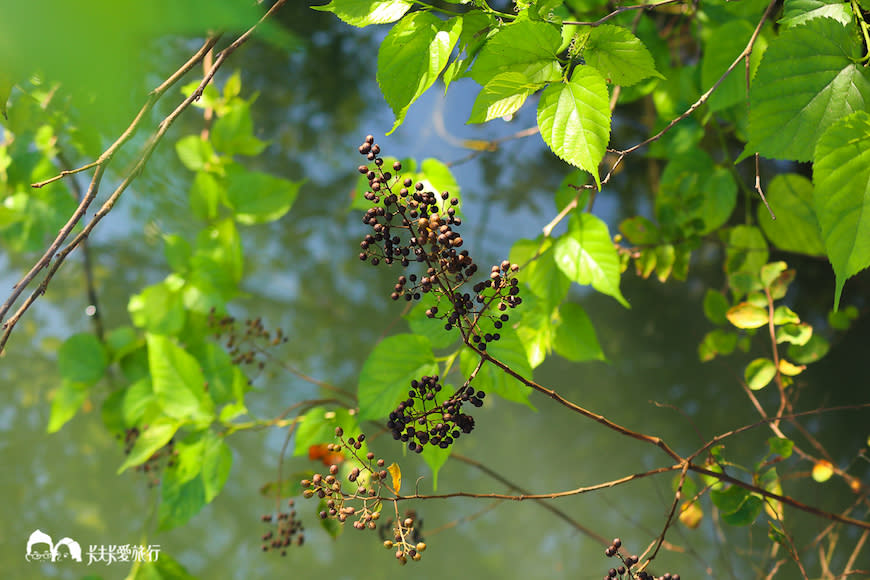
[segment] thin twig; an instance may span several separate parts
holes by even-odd
[[[596,21],[563,21],[562,25],[571,25],[597,27],[620,14],[624,12],[635,10],[648,10],[675,3],[681,2],[684,0],[665,0],[660,2],[648,4],[643,4],[620,7],[607,15]]]

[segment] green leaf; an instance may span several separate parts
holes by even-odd
[[[827,254],[835,272],[836,282],[834,310],[837,310],[845,281],[870,265],[870,114],[862,110],[835,123],[821,137],[816,147],[813,174],[814,189],[813,198],[815,213],[821,228]]]
[[[332,12],[343,21],[355,27],[363,27],[375,24],[382,24],[397,21],[412,7],[413,2],[406,0],[332,0],[328,5],[311,7],[315,10]]]
[[[830,347],[828,340],[814,333],[804,345],[790,345],[787,352],[789,359],[801,364],[808,364],[816,361],[824,357],[827,353]]]
[[[433,491],[437,491],[438,478],[438,474],[441,468],[446,462],[452,452],[452,448],[443,449],[429,445],[425,447],[425,448],[422,454],[424,460],[427,465],[432,470],[433,478]]]
[[[304,181],[296,182],[264,173],[242,170],[228,171],[227,200],[231,208],[235,213],[235,219],[240,223],[247,225],[271,222],[280,218],[290,210]]]
[[[164,282],[147,287],[139,294],[131,296],[128,306],[128,310],[134,324],[150,333],[172,335],[178,333],[183,328],[186,317],[181,295],[177,286],[165,281]]]
[[[815,18],[827,17],[836,20],[845,26],[851,23],[853,16],[850,4],[841,0],[785,0],[782,18],[777,22],[784,28],[795,26]]]
[[[693,234],[703,235],[713,231],[725,224],[736,206],[737,185],[731,173],[725,168],[716,166],[710,156],[701,149],[695,148],[686,153],[675,157],[669,161],[662,175],[655,209],[656,217],[663,228],[668,227],[672,230],[671,237],[687,237]]]
[[[54,391],[52,400],[51,411],[49,421],[47,428],[47,433],[54,433],[60,430],[77,412],[89,395],[91,390],[91,385],[87,383],[79,382],[64,378],[59,388]]]
[[[582,285],[590,285],[598,291],[614,298],[627,308],[630,307],[619,289],[620,275],[619,259],[606,224],[596,216],[583,212],[576,212],[570,218],[569,231],[558,239],[554,248],[554,257],[558,266],[568,278]]]
[[[711,35],[706,39],[704,53],[701,66],[701,83],[705,90],[714,85],[725,72],[739,54],[744,50],[754,31],[754,27],[747,20],[732,20],[715,29]],[[745,67],[736,68],[719,86],[709,99],[708,104],[711,111],[719,111],[740,103],[746,103],[747,93]],[[754,76],[766,48],[767,43],[763,36],[759,36],[755,43],[750,58],[750,77]]]
[[[714,504],[721,512],[724,515],[735,513],[749,497],[750,493],[744,488],[733,485],[723,490],[711,490],[710,495]]]
[[[521,20],[501,27],[486,42],[480,50],[469,74],[479,84],[485,87],[488,82],[501,73],[510,72],[519,73],[532,84],[558,81],[562,75],[561,65],[556,58],[557,51],[561,43],[561,38],[558,28],[551,24],[526,20]]]
[[[134,571],[126,580],[197,580],[197,578],[188,573],[186,569],[163,550],[161,549],[157,558],[151,561],[142,562],[138,567],[134,567]],[[87,577],[80,580],[89,580]],[[92,580],[100,580],[98,577]]]
[[[661,238],[659,230],[657,225],[648,219],[642,216],[637,216],[623,220],[618,227],[620,231],[632,244],[642,246],[659,244]]]
[[[360,373],[358,387],[359,421],[384,419],[394,409],[400,401],[406,399],[411,380],[427,375],[437,375],[438,369],[429,340],[425,337],[411,334],[398,334],[386,338],[377,344],[366,360]]]
[[[208,421],[214,418],[214,405],[205,388],[205,379],[198,361],[192,356],[165,336],[150,334],[146,334],[148,352],[149,367],[152,378],[153,389],[167,416],[181,420]]]
[[[778,325],[789,324],[796,324],[800,323],[800,319],[798,315],[788,307],[783,305],[775,307],[773,318],[774,324]]]
[[[734,274],[740,272],[744,272],[757,277],[762,267],[767,263],[769,256],[769,251],[767,243],[760,229],[754,226],[738,225],[727,232],[726,264],[725,269],[728,274]]]
[[[534,295],[540,300],[542,309],[548,314],[559,305],[567,294],[571,282],[562,271],[556,261],[552,238],[541,235],[535,240],[521,239],[515,242],[510,252],[510,262],[521,266],[516,275],[520,282],[526,283]]]
[[[496,394],[502,398],[534,408],[528,400],[532,390],[499,368],[492,364],[485,363],[471,385],[490,394]],[[516,331],[511,326],[506,326],[499,330],[501,336],[500,340],[489,343],[486,351],[494,358],[504,363],[521,376],[531,379],[533,374],[526,351]],[[460,357],[460,367],[465,376],[469,375],[479,361],[479,356],[469,348],[463,348]]]
[[[757,358],[748,364],[744,374],[747,385],[753,390],[759,390],[765,387],[773,379],[776,374],[776,367],[771,359],[763,358]]]
[[[736,348],[738,340],[738,336],[733,332],[722,329],[716,329],[707,333],[698,348],[699,361],[706,362],[712,360],[717,356],[730,354]]]
[[[235,296],[243,273],[244,263],[240,235],[233,219],[227,218],[202,229],[197,236],[194,252],[191,262],[192,273],[190,280],[200,286],[218,291],[223,299],[228,300]]]
[[[187,481],[180,481],[179,476],[179,470],[175,468],[169,468],[164,471],[161,483],[161,500],[158,515],[158,530],[163,531],[168,530],[184,524],[201,511],[206,504],[204,484],[201,475]]]
[[[253,136],[253,124],[250,111],[250,102],[237,102],[227,113],[219,117],[212,127],[211,134],[211,140],[215,148],[222,153],[229,155],[238,154],[252,156],[259,155],[269,144]]]
[[[765,502],[759,497],[755,495],[749,495],[736,511],[729,514],[722,514],[722,520],[730,525],[737,526],[749,525],[754,522],[762,510]]]
[[[449,192],[451,198],[455,198],[460,200],[457,206],[450,205],[449,201],[436,196],[439,209],[442,213],[446,212],[448,207],[453,207],[461,217],[461,191],[459,186],[449,167],[440,160],[432,158],[425,158],[420,165],[420,170],[417,179],[411,178],[424,184],[424,191],[432,191],[437,193],[446,191]]]
[[[779,455],[784,459],[786,459],[791,456],[794,444],[790,439],[777,437],[772,437],[768,439],[768,443],[771,453]]]
[[[219,494],[226,482],[232,466],[233,456],[231,451],[224,438],[218,436],[209,430],[205,440],[202,459],[202,478],[205,496],[205,502],[209,503]]]
[[[444,68],[457,41],[462,27],[462,19],[457,17],[442,21],[427,10],[409,14],[393,27],[381,44],[378,55],[377,81],[386,100],[393,110],[396,119],[390,133],[401,125],[410,105],[430,87]]]
[[[207,430],[191,433],[175,445],[175,450],[177,454],[175,458],[176,468],[176,478],[179,483],[184,483],[192,479],[200,474],[202,469],[202,462],[203,450],[205,446],[205,437],[208,432]]]
[[[846,26],[830,18],[815,18],[803,24],[786,29],[772,42],[763,59],[750,92],[749,139],[741,159],[756,151],[767,158],[811,161],[818,140],[825,131],[840,119],[856,111],[865,111],[870,103],[870,71],[856,62],[861,56],[862,46],[853,26]]]
[[[181,236],[172,234],[163,236],[164,246],[164,253],[167,261],[171,268],[176,272],[182,274],[187,270],[189,261],[192,254],[192,249],[189,243]]]
[[[224,188],[212,174],[202,171],[198,171],[192,183],[189,193],[191,210],[196,217],[203,220],[210,220],[217,217],[218,204],[225,195]]]
[[[123,395],[120,406],[120,413],[125,428],[133,427],[142,424],[146,415],[151,407],[157,405],[157,399],[154,393],[150,377],[146,377],[132,384],[123,391]]]
[[[518,72],[505,72],[496,75],[486,83],[475,100],[468,123],[483,123],[495,119],[511,115],[521,107],[529,95],[542,87],[543,83],[530,83],[528,79]]]
[[[189,135],[179,140],[176,144],[176,152],[179,158],[185,166],[192,171],[201,171],[210,166],[215,157],[215,152],[210,142],[201,138],[199,135]]]
[[[168,417],[160,417],[142,430],[126,459],[117,471],[118,475],[130,467],[142,464],[150,458],[154,453],[165,445],[173,438],[181,423]]]
[[[809,179],[796,174],[779,174],[772,180],[767,188],[766,195],[767,200],[776,217],[775,221],[771,220],[767,210],[762,204],[758,204],[757,213],[758,222],[765,235],[774,245],[783,250],[816,256],[825,255],[825,247],[821,237],[821,231],[813,207],[813,187]]]
[[[552,308],[545,310],[547,306],[533,295],[526,297],[523,302],[522,315],[516,329],[517,334],[525,348],[531,369],[537,368],[545,359],[552,350],[552,344],[555,333],[555,328],[551,321]]]
[[[751,329],[758,328],[768,323],[769,318],[767,308],[763,308],[746,302],[742,302],[728,309],[726,313],[727,318],[735,327],[743,329]]]
[[[630,86],[650,77],[665,78],[656,70],[654,60],[646,47],[629,29],[619,26],[605,24],[591,29],[583,54],[586,64],[596,68],[613,85]]]
[[[428,318],[425,311],[437,305],[435,294],[430,292],[423,295],[420,301],[408,312],[403,315],[414,334],[426,337],[430,342],[432,348],[445,348],[451,346],[460,337],[456,327],[448,332],[445,328],[445,319],[439,318]]]
[[[308,410],[303,417],[296,432],[293,455],[298,456],[308,455],[309,447],[336,442],[336,427],[341,427],[344,431],[346,437],[356,437],[360,430],[359,422],[356,416],[349,413],[347,409],[340,408],[332,409],[322,406],[316,406]]]
[[[594,326],[583,308],[578,304],[567,302],[560,306],[558,310],[553,347],[558,354],[569,360],[577,362],[589,360],[607,360],[599,344]]]
[[[829,311],[827,319],[830,326],[835,329],[844,331],[849,329],[852,322],[858,318],[859,312],[855,306],[851,305],[844,309],[837,311]]]
[[[708,288],[705,293],[703,304],[704,313],[708,320],[714,324],[721,325],[727,323],[726,313],[729,309],[730,305],[726,297],[720,292]]]
[[[664,283],[668,278],[672,272],[676,257],[674,246],[670,244],[663,244],[655,247],[656,261],[656,275],[660,282]]]
[[[58,352],[58,365],[60,374],[65,381],[87,383],[94,383],[102,377],[109,363],[109,358],[104,346],[96,336],[90,333],[78,333],[68,338],[61,346]]]
[[[609,96],[604,79],[596,69],[588,66],[577,66],[572,75],[570,82],[552,83],[542,93],[538,106],[537,119],[542,137],[547,145],[559,158],[592,174],[600,191],[600,180],[598,166],[603,158],[610,135],[611,117],[609,106]]]

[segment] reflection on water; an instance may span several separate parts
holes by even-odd
[[[7,394],[0,406],[0,495],[4,498],[0,559],[11,578],[77,578],[90,573],[109,579],[126,577],[126,565],[80,567],[25,562],[27,536],[36,528],[83,545],[154,543],[200,578],[264,578],[322,574],[337,578],[384,578],[413,573],[413,577],[601,578],[614,563],[603,556],[605,545],[579,530],[586,529],[608,540],[616,535],[638,553],[657,535],[670,504],[671,476],[649,478],[604,492],[569,497],[551,502],[576,526],[530,502],[495,503],[468,499],[422,502],[414,506],[426,521],[428,550],[422,561],[400,571],[375,534],[349,530],[335,543],[320,528],[313,503],[296,502],[306,527],[306,545],[283,558],[260,552],[260,538],[267,530],[258,517],[273,504],[258,494],[259,487],[275,478],[284,432],[245,432],[230,438],[235,464],[224,492],[185,527],[167,533],[142,535],[153,526],[155,492],[140,473],[114,474],[123,459],[120,447],[101,427],[99,408],[89,408],[54,437],[45,434],[51,394],[58,384],[55,364],[56,339],[89,328],[78,266],[71,262],[15,335],[0,370]],[[330,16],[289,3],[282,21],[311,41],[301,53],[285,54],[256,43],[237,54],[231,65],[243,70],[243,88],[260,91],[253,120],[273,146],[251,164],[293,179],[308,178],[293,212],[277,223],[244,232],[247,296],[233,307],[237,317],[258,316],[292,336],[280,359],[311,376],[353,391],[361,363],[380,336],[405,329],[398,307],[387,296],[394,274],[362,264],[355,258],[363,224],[346,209],[355,179],[356,145],[365,133],[383,133],[393,122],[373,80],[378,32],[352,30]],[[696,346],[709,327],[700,314],[704,287],[722,284],[719,252],[712,246],[693,267],[691,280],[666,286],[626,276],[623,292],[633,306],[629,312],[609,298],[574,287],[572,294],[589,312],[610,363],[571,364],[554,358],[536,372],[537,381],[626,426],[664,437],[678,452],[689,452],[717,433],[757,420],[739,386],[740,362],[697,363]],[[463,438],[455,448],[517,486],[537,492],[570,490],[669,463],[661,452],[622,437],[533,395],[538,412],[491,397],[478,417],[474,437]],[[466,236],[480,263],[499,261],[517,237],[533,237],[556,214],[551,195],[567,171],[533,136],[454,167],[463,194]],[[167,274],[159,241],[142,236],[147,226],[182,234],[191,227],[180,218],[188,175],[165,144],[114,216],[93,237],[104,320],[109,327],[127,322],[126,297]],[[431,113],[444,110],[444,125],[454,136],[477,139],[507,135],[535,123],[532,103],[511,123],[482,127],[464,126],[475,88],[461,80],[441,106],[438,88],[414,105],[403,128],[381,142],[386,154],[456,161],[469,155],[439,135]],[[727,529],[724,542],[707,520],[697,532],[675,527],[668,538],[676,548],[659,556],[660,572],[671,569],[684,577],[742,578],[754,562],[731,557],[736,551],[765,539],[766,530]],[[856,362],[865,357],[870,331],[866,322],[851,331],[831,357],[807,372],[805,401],[821,405],[842,404],[865,381]],[[645,162],[639,161],[617,176],[597,202],[596,212],[614,227],[620,218],[648,206]],[[300,400],[318,396],[317,387],[271,366],[250,397],[251,412],[266,417]],[[841,458],[855,457],[853,432],[866,430],[868,413],[849,413],[812,421],[813,430],[833,450],[842,439]],[[439,476],[439,491],[509,491],[508,487],[469,464],[451,460]],[[800,277],[793,299],[806,314],[822,318],[830,298],[830,271],[810,265],[819,276]],[[431,491],[431,477],[422,462],[381,438],[369,439],[378,456],[401,462],[406,482],[419,479],[420,492]],[[728,443],[729,456],[751,465],[768,432],[759,429]],[[201,118],[190,112],[178,131],[198,131]],[[307,458],[289,460],[284,472],[310,468]],[[829,490],[821,488],[816,499],[824,506]],[[806,515],[794,519],[818,527]],[[869,474],[865,464],[855,474]]]

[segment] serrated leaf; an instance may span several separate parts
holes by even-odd
[[[870,114],[862,110],[833,124],[821,137],[816,147],[813,174],[814,189],[813,198],[815,213],[821,228],[827,254],[835,272],[836,282],[833,310],[837,310],[845,281],[870,265],[870,169]]]
[[[393,22],[400,19],[412,7],[413,2],[406,0],[332,0],[328,5],[311,7],[315,10],[332,12],[343,21],[353,26],[363,27],[375,24],[381,24]]]
[[[825,17],[834,19],[847,26],[852,20],[853,16],[850,4],[841,0],[785,0],[782,18],[777,22],[785,28],[795,26],[815,18]]]
[[[785,30],[773,41],[765,54],[750,91],[749,140],[740,160],[756,151],[767,158],[806,161],[812,160],[817,141],[826,130],[839,120],[856,111],[865,111],[870,103],[870,71],[856,62],[861,56],[862,46],[853,27],[844,25],[830,18],[817,18]]]
[[[774,222],[763,204],[759,204],[757,210],[758,222],[765,235],[774,245],[783,250],[816,256],[825,255],[825,247],[821,237],[821,232],[813,206],[813,187],[810,180],[798,174],[779,174],[767,186],[766,199],[777,218]]]
[[[653,59],[643,42],[628,29],[620,26],[605,24],[591,29],[583,55],[587,64],[596,68],[613,85],[631,86],[649,77],[665,78],[656,70]]]
[[[461,31],[463,19],[456,17],[444,21],[427,11],[418,11],[406,16],[392,28],[380,45],[378,56],[377,81],[387,102],[391,107],[396,119],[389,134],[401,125],[410,105],[432,85],[446,65]]]
[[[526,20],[522,20],[501,27],[491,36],[481,48],[470,71],[470,76],[479,84],[483,86],[500,73],[513,72],[520,74],[531,83],[543,83],[556,81],[561,77],[562,71],[560,63],[556,58],[557,51],[561,43],[561,37],[557,27],[551,24]]]
[[[619,289],[620,277],[619,260],[606,224],[600,218],[584,212],[576,212],[570,219],[569,231],[559,238],[554,249],[554,257],[557,264],[568,278],[582,285],[590,285],[598,291],[614,298],[627,308],[630,307]]]
[[[180,420],[189,419],[200,421],[213,419],[214,405],[205,388],[205,379],[198,361],[170,339],[162,335],[147,334],[146,338],[148,353],[149,369],[151,373],[153,390],[167,416]]]
[[[746,368],[744,374],[746,382],[750,389],[755,390],[760,390],[769,384],[776,374],[776,367],[771,359],[763,358],[758,358],[749,363]]]
[[[606,360],[599,344],[594,326],[583,308],[578,304],[567,302],[561,305],[558,310],[553,347],[558,354],[569,360],[577,362],[589,360]]]
[[[547,145],[559,158],[592,174],[599,189],[601,185],[598,166],[603,158],[610,137],[611,115],[609,107],[609,96],[604,79],[596,69],[588,66],[576,66],[569,83],[552,83],[543,91],[538,105],[537,120],[542,137]]]
[[[418,379],[424,375],[434,375],[439,372],[429,340],[421,336],[409,334],[398,334],[386,338],[377,344],[366,360],[361,371],[358,384],[359,421],[382,419],[395,409],[399,402],[407,397],[407,393],[411,380]]]
[[[58,365],[61,376],[66,382],[93,383],[102,377],[108,365],[109,359],[105,347],[96,336],[90,333],[79,333],[69,337],[61,346],[58,352]]]
[[[743,329],[751,329],[760,327],[768,323],[769,318],[767,309],[744,302],[742,302],[728,309],[726,313],[726,317],[735,327]]]
[[[754,33],[754,27],[747,20],[732,20],[715,29],[706,39],[701,67],[701,85],[705,90],[714,85],[743,50]],[[739,66],[721,83],[709,99],[708,104],[711,111],[719,111],[740,103],[746,103],[747,92],[745,68]],[[759,36],[754,44],[750,59],[750,77],[754,76],[768,43],[763,36]]]
[[[514,72],[505,72],[497,75],[488,81],[481,90],[474,102],[468,123],[483,123],[494,119],[511,115],[521,107],[529,95],[543,86],[543,83],[531,83],[522,74]]]

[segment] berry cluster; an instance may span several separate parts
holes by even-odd
[[[614,538],[610,546],[605,550],[605,554],[608,558],[616,556],[622,561],[622,565],[615,568],[610,568],[602,580],[612,580],[617,578],[621,580],[680,580],[680,575],[667,573],[660,577],[657,577],[645,571],[638,571],[632,572],[632,568],[636,568],[639,562],[639,558],[635,555],[624,557],[619,551],[622,545],[621,538]]]
[[[381,536],[384,540],[383,545],[388,550],[396,549],[395,557],[402,565],[406,564],[409,558],[414,561],[419,561],[422,557],[422,552],[426,550],[427,546],[422,537],[422,519],[418,519],[416,512],[409,510],[401,521],[395,524],[392,519],[388,520],[381,529]],[[387,530],[393,531],[393,540],[386,539]]]
[[[366,434],[361,434],[356,438],[343,439],[343,428],[338,427],[335,434],[341,441],[340,445],[336,444],[331,451],[337,451],[344,447],[354,456],[361,467],[353,467],[345,477],[353,489],[347,490],[339,475],[339,466],[335,464],[329,465],[328,474],[315,473],[311,479],[302,480],[303,494],[305,498],[317,497],[322,500],[325,509],[319,512],[321,519],[330,518],[342,523],[349,519],[353,520],[353,527],[358,530],[375,529],[380,515],[381,503],[379,493],[383,483],[389,476],[383,459],[375,459],[374,453],[368,452],[363,460],[355,452],[360,450]]]
[[[174,459],[178,454],[174,447],[174,437],[168,443],[156,451],[145,461],[135,467],[135,471],[143,473],[149,477],[148,486],[154,487],[160,484],[159,474],[161,467],[173,467],[175,463]],[[148,430],[148,424],[142,426],[141,431],[138,426],[126,429],[123,435],[119,434],[115,435],[118,440],[123,438],[124,448],[124,454],[129,455],[132,451],[137,441],[144,431]]]
[[[399,404],[395,410],[390,413],[387,428],[391,430],[393,438],[407,443],[410,451],[421,453],[427,444],[446,449],[463,434],[469,434],[474,428],[475,422],[473,417],[461,411],[463,403],[468,403],[476,407],[482,407],[485,393],[465,385],[443,402],[438,402],[438,395],[442,390],[438,375],[433,376],[424,376],[419,380],[412,380],[407,399]]]
[[[214,331],[215,340],[224,341],[224,345],[232,359],[233,365],[243,365],[254,366],[261,371],[265,366],[265,357],[268,349],[287,342],[288,338],[280,327],[273,332],[266,329],[260,318],[248,319],[240,326],[237,320],[230,316],[218,316],[214,308],[209,313],[208,324]]]
[[[261,521],[272,524],[277,522],[277,530],[270,530],[262,536],[262,551],[267,552],[271,550],[280,550],[281,557],[287,554],[286,548],[292,545],[302,546],[304,543],[304,528],[300,520],[296,519],[296,512],[294,508],[294,502],[292,499],[288,501],[288,511],[279,511],[273,518],[273,514],[265,514],[261,516]]]
[[[467,250],[459,250],[465,241],[455,229],[462,223],[455,211],[460,201],[445,191],[439,194],[425,190],[425,184],[384,171],[380,147],[369,134],[358,150],[375,166],[359,165],[358,171],[367,177],[369,189],[363,196],[374,205],[365,212],[362,222],[373,229],[362,241],[359,258],[374,265],[399,263],[408,268],[412,262],[423,264],[425,273],[399,276],[391,294],[393,300],[420,300],[424,294],[435,294],[437,305],[446,300],[449,306],[444,312],[436,305],[427,310],[427,316],[444,320],[446,330],[459,329],[465,341],[472,341],[478,349],[485,350],[487,344],[501,337],[497,331],[510,317],[504,312],[521,304],[518,281],[515,276],[519,266],[506,261],[492,267],[489,277],[473,285],[473,294],[461,289],[479,270]],[[480,325],[483,317],[492,321],[493,331]],[[398,173],[403,169],[397,160],[391,168]],[[494,306],[500,313],[490,314]]]

